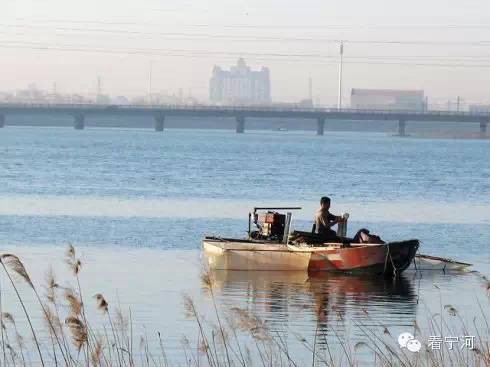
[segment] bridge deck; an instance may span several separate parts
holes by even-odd
[[[59,113],[73,115],[118,115],[191,116],[269,118],[333,119],[356,120],[382,120],[405,121],[429,121],[452,122],[490,122],[490,113],[457,112],[453,111],[420,111],[386,110],[370,110],[323,108],[311,108],[293,107],[289,108],[272,106],[221,106],[199,105],[109,105],[87,104],[0,104],[0,114],[39,113]]]

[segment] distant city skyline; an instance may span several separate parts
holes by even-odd
[[[35,83],[31,83],[25,88],[7,91],[0,89],[0,103],[61,103],[88,104],[141,105],[164,105],[168,104],[189,105],[216,103],[206,99],[201,100],[193,96],[189,89],[186,93],[181,87],[176,91],[153,91],[151,95],[145,94],[130,96],[115,94],[106,94],[103,89],[99,95],[96,91],[88,94],[66,93],[56,90],[54,85],[49,90],[39,89]],[[469,103],[465,98],[460,96],[441,103],[431,103],[430,96],[425,95],[423,91],[395,90],[369,89],[351,89],[349,97],[344,101],[343,108],[364,109],[384,109],[388,110],[399,109],[404,110],[408,109],[406,103],[404,95],[416,92],[419,96],[419,105],[415,110],[426,110],[469,111],[477,112],[490,110],[490,103]],[[292,101],[271,101],[270,104],[277,106],[306,108],[311,107],[337,107],[333,105],[324,105],[316,103],[309,98]],[[360,91],[368,91],[372,94],[371,99],[361,102],[352,97]],[[398,100],[385,96],[386,92],[400,95]],[[229,101],[223,105],[233,105],[233,102]],[[420,96],[424,97],[423,107],[422,101]],[[241,103],[245,104],[255,104],[253,103]]]
[[[490,6],[484,0],[470,0],[463,2],[436,0],[428,3],[420,0],[404,3],[382,0],[374,0],[368,3],[351,0],[342,2],[314,0],[284,3],[277,0],[219,1],[203,4],[194,0],[161,2],[154,0],[145,1],[144,5],[133,0],[125,2],[88,0],[84,2],[18,0],[3,4],[0,19],[0,90],[15,91],[33,82],[42,90],[50,90],[55,82],[60,93],[87,95],[95,93],[97,76],[103,76],[105,93],[133,98],[147,94],[149,70],[152,69],[152,91],[191,91],[194,97],[204,102],[209,98],[209,77],[214,65],[229,65],[242,56],[253,70],[265,65],[271,69],[272,101],[294,102],[309,96],[309,75],[313,82],[312,98],[320,104],[335,105],[337,100],[338,51],[339,40],[344,40],[344,63],[343,100],[348,102],[352,88],[424,90],[434,104],[442,105],[461,96],[470,104],[489,102],[486,80],[490,79]]]

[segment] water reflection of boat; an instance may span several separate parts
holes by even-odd
[[[252,214],[249,215],[249,234],[247,239],[226,238],[211,236],[205,237],[202,242],[204,253],[210,268],[218,270],[277,271],[311,271],[364,272],[387,275],[400,274],[410,265],[418,249],[419,241],[415,240],[387,243],[382,242],[370,243],[359,243],[344,237],[339,237],[327,241],[320,235],[297,231],[290,235],[291,212],[284,215],[272,210],[295,210],[301,208],[254,208],[253,215],[253,223],[258,227],[258,231],[251,231]],[[268,211],[259,213],[257,211]]]
[[[274,296],[269,293],[271,285],[283,284],[287,286],[288,290],[297,293],[314,293],[337,294],[342,293],[355,295],[356,297],[362,295],[375,295],[378,297],[385,295],[388,301],[393,301],[393,296],[399,296],[398,300],[405,298],[407,300],[414,299],[413,280],[403,276],[398,279],[381,279],[377,277],[358,274],[349,274],[318,272],[308,273],[300,271],[282,272],[283,271],[257,272],[213,271],[212,274],[213,286],[224,293],[234,292],[243,289],[248,289],[272,297]]]
[[[393,315],[393,309],[397,310],[396,314],[400,317],[400,324],[414,318],[417,305],[414,281],[403,276],[393,279],[386,279],[373,276],[320,272],[307,274],[306,272],[256,272],[212,271],[213,285],[219,295],[222,302],[235,306],[241,303],[252,305],[258,313],[274,319],[278,317],[285,318],[300,310],[314,317],[319,316],[325,323],[330,318],[344,318],[348,314],[354,318],[366,318],[366,309],[384,319],[388,313]]]

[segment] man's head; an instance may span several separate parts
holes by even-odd
[[[322,197],[320,201],[321,208],[324,209],[328,210],[330,207],[330,203],[331,201],[329,197]]]

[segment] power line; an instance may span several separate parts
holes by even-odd
[[[490,55],[486,54],[474,55],[424,55],[426,54],[418,55],[385,55],[381,54],[371,55],[359,55],[353,54],[346,56],[350,59],[359,59],[386,60],[414,60],[419,61],[423,60],[434,61],[445,61],[449,60],[455,62],[482,62],[490,59]],[[235,52],[231,52],[200,50],[192,49],[194,50],[146,48],[147,49],[137,49],[145,52],[152,51],[166,51],[186,52],[203,53],[220,55],[233,54],[231,55],[254,56],[300,57],[315,58],[332,58],[337,56],[328,54],[297,54],[276,52],[276,53],[245,52],[239,51]],[[3,44],[23,44],[47,47],[47,44],[38,42],[19,40],[11,40],[0,40]],[[93,49],[98,46],[83,44],[59,44],[54,47],[67,47],[84,48]],[[106,46],[100,46],[100,48],[106,49]]]
[[[136,35],[170,37],[180,37],[190,40],[217,39],[234,41],[265,42],[315,42],[339,44],[341,41],[335,38],[289,37],[277,37],[265,36],[267,37],[216,34],[197,32],[199,33],[187,32],[153,32],[115,29],[95,28],[63,27],[56,27],[29,25],[8,24],[0,23],[0,27],[10,28],[39,29],[45,29],[64,32],[85,32],[92,33],[113,34]],[[486,40],[480,41],[456,41],[434,40],[364,40],[348,39],[343,41],[344,43],[355,44],[378,45],[389,45],[440,46],[467,46],[486,47],[490,46],[490,41]]]
[[[314,25],[310,24],[306,25],[293,25],[289,24],[285,25],[257,24],[216,24],[194,23],[173,23],[172,26],[192,27],[203,28],[220,28],[243,29],[292,29],[296,30],[313,29],[324,29],[328,30],[335,29],[359,29],[363,28],[384,29],[472,29],[490,29],[490,24],[486,23],[476,24],[475,23],[465,24],[450,23],[444,24],[372,24],[367,23],[353,24],[330,24]],[[87,20],[47,19],[43,19],[39,21],[46,23],[77,24],[117,25],[127,26],[152,27],[161,26],[161,23],[141,22],[117,22],[105,20]],[[37,20],[18,17],[13,19],[21,21],[26,21],[30,23]]]
[[[335,57],[326,55],[316,54],[295,54],[273,53],[253,53],[231,52],[204,51],[177,49],[113,49],[91,48],[87,47],[50,45],[30,42],[21,43],[15,41],[9,44],[5,41],[0,44],[0,48],[22,49],[48,51],[71,52],[96,53],[118,55],[163,56],[168,57],[181,57],[194,58],[211,57],[215,58],[218,56],[228,58],[235,58],[240,56],[257,57],[260,59],[275,57],[274,61],[281,60],[288,61],[307,62],[301,59],[314,59],[317,63],[326,64],[337,65]],[[376,61],[377,58],[371,59],[367,56],[357,61],[351,61],[349,57],[345,57],[344,64],[361,65],[387,65],[410,66],[442,67],[457,68],[490,68],[490,63],[471,64],[459,62],[445,63],[406,62],[403,58],[386,61]]]
[[[30,46],[37,49],[39,48],[48,49],[66,49],[67,51],[74,50],[96,51],[112,53],[119,52],[124,53],[128,52],[135,53],[156,53],[160,52],[165,53],[191,53],[197,56],[203,55],[218,56],[258,56],[277,57],[300,58],[331,58],[331,56],[323,54],[305,54],[283,53],[275,53],[271,52],[267,53],[253,52],[242,52],[216,51],[187,49],[173,49],[151,48],[128,48],[120,49],[98,48],[88,45],[59,44],[55,45],[51,45],[44,43],[28,41],[18,41],[0,40],[0,47],[14,48],[17,45],[23,45]]]
[[[75,44],[58,44],[52,45],[45,43],[29,41],[5,40],[0,40],[5,45],[23,45],[32,46],[37,48],[56,49],[66,48],[67,51],[72,50],[77,50],[96,51],[112,53],[119,52],[124,53],[128,52],[135,53],[180,53],[193,54],[197,56],[203,55],[218,56],[249,56],[268,57],[291,58],[302,58],[311,59],[315,58],[327,60],[328,59],[337,60],[337,56],[333,55],[317,53],[289,53],[273,52],[263,53],[259,52],[227,51],[217,51],[190,49],[143,48],[134,48],[112,49],[104,47],[94,47],[93,45]],[[422,56],[410,55],[406,56],[384,55],[347,55],[346,58],[350,60],[369,60],[373,61],[380,60],[384,61],[388,60],[395,61],[421,61],[425,60],[444,61],[449,59],[453,62],[463,63],[466,62],[487,62],[488,56],[484,55],[480,56]]]

